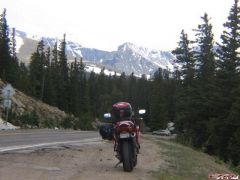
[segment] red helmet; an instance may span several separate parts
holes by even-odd
[[[119,102],[117,103],[112,106],[113,110],[112,115],[113,113],[113,117],[115,118],[115,120],[126,118],[131,118],[132,116],[132,108],[130,104],[126,102]]]

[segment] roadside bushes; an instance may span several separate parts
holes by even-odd
[[[52,129],[58,127],[60,127],[60,121],[57,119],[47,118],[49,119],[43,119],[40,124],[40,127],[43,128],[48,128]]]
[[[61,127],[65,129],[70,129],[79,130],[77,129],[86,130],[92,130],[93,128],[92,123],[91,125],[92,119],[88,114],[83,114],[82,116],[77,118],[73,116],[70,115],[65,118],[64,119],[60,124]]]
[[[60,126],[65,129],[73,129],[75,124],[75,118],[72,116],[67,116],[67,117],[62,120],[64,121],[61,121]]]
[[[80,118],[79,116],[79,128],[83,130],[93,130],[92,121],[92,117],[87,113],[83,114]]]
[[[33,112],[28,113],[30,112],[25,112],[19,116],[17,118],[17,123],[20,123],[15,125],[18,125],[24,128],[38,128],[40,124],[40,119],[36,113],[36,111],[31,111]]]
[[[36,111],[29,112],[25,112],[19,115],[10,109],[8,115],[8,122],[12,123],[13,125],[18,126],[22,128],[48,128],[52,129],[57,128],[69,129],[80,130],[78,129],[85,130],[92,130],[94,129],[92,125],[92,118],[86,113],[77,118],[76,117],[72,115],[68,115],[68,116],[61,120],[59,119],[55,119],[51,118],[45,119],[40,118],[37,114]],[[7,118],[5,116],[7,115],[3,114],[3,119]]]

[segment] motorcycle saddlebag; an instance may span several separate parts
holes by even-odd
[[[111,125],[104,125],[100,126],[99,132],[102,137],[102,139],[113,140],[113,126]]]

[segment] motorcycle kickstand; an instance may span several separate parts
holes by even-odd
[[[115,166],[116,169],[118,165],[122,163],[120,160]]]

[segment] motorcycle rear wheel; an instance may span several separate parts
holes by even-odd
[[[134,159],[133,154],[133,146],[131,142],[129,141],[122,141],[122,157],[123,167],[124,171],[129,172],[131,172],[133,169],[134,166],[133,157]]]

